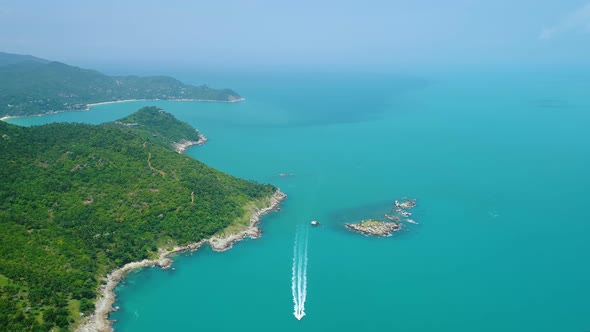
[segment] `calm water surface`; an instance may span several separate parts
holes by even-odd
[[[117,289],[117,311],[111,314],[116,331],[227,331],[239,329],[263,331],[590,331],[590,247],[589,172],[590,75],[561,72],[524,74],[494,72],[413,77],[378,74],[230,74],[210,78],[211,86],[231,86],[248,99],[238,104],[183,102],[138,102],[100,106],[89,111],[10,120],[15,124],[32,125],[56,121],[104,122],[118,119],[145,105],[157,105],[201,130],[211,140],[204,146],[190,148],[187,154],[232,175],[275,184],[290,196],[279,211],[263,218],[263,238],[241,242],[228,252],[214,253],[208,248],[176,257],[173,270],[147,269],[132,273]],[[383,214],[401,196],[417,197],[414,219],[419,222],[388,238],[370,238],[347,232],[342,224]],[[294,241],[297,232],[309,231],[305,317],[300,321],[295,318],[291,285]],[[203,77],[187,73],[187,81],[200,84]],[[313,229],[307,226],[312,219],[320,220],[321,226]],[[278,173],[294,173],[293,177],[279,177]]]

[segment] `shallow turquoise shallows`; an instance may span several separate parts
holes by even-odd
[[[175,257],[174,270],[151,268],[134,272],[116,289],[118,311],[111,314],[116,331],[494,331],[590,331],[590,94],[590,73],[558,71],[451,73],[416,77],[381,74],[257,74],[237,73],[206,77],[184,73],[188,82],[234,87],[248,100],[234,104],[199,102],[137,102],[94,107],[90,112],[75,112],[35,118],[10,119],[12,123],[30,125],[58,121],[104,122],[120,118],[145,105],[157,105],[202,131],[210,139],[204,146],[190,148],[187,154],[232,175],[275,184],[289,195],[279,211],[262,218],[263,238],[240,242],[227,252],[215,253],[208,248]],[[389,238],[371,238],[348,232],[343,224],[385,214],[395,199],[405,196],[418,199],[413,217],[420,225],[409,225]],[[300,247],[296,252],[295,283],[307,288],[294,288],[299,305],[305,295],[305,317],[295,319],[292,283],[296,233]],[[307,232],[307,268],[305,276],[304,241]],[[319,220],[320,227],[309,227],[310,220]],[[279,173],[295,174],[282,178]]]

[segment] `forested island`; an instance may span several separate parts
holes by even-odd
[[[142,99],[152,100],[156,99],[171,100],[201,100],[225,102],[234,102],[244,100],[238,93],[230,89],[214,89],[204,85],[199,86],[187,85],[173,78],[165,76],[140,77],[136,76],[108,76],[94,70],[79,68],[62,63],[29,56],[5,53],[0,52],[0,117],[13,116],[26,116],[66,111],[85,110],[88,104],[116,101]]]
[[[148,107],[118,121],[98,125],[58,123],[34,127],[20,127],[0,121],[0,276],[0,331],[64,331],[72,328],[94,311],[98,291],[110,272],[132,262],[161,259],[181,246],[209,239],[214,248],[222,250],[241,237],[258,235],[251,227],[261,215],[276,205],[284,196],[276,187],[239,179],[213,169],[194,159],[175,151],[174,146],[181,140],[196,140],[200,134],[189,125],[176,120],[173,116],[157,108]]]

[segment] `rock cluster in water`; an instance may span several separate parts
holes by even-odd
[[[364,220],[358,223],[349,224],[345,224],[345,227],[353,231],[366,235],[385,236],[392,235],[390,234],[397,230],[402,226],[400,224],[392,222],[381,221],[373,219],[367,219],[369,220]]]
[[[388,221],[372,219],[363,220],[357,223],[353,223],[345,224],[345,227],[350,230],[356,232],[366,235],[383,236],[388,236],[402,227],[402,219],[408,223],[417,224],[417,222],[409,218],[412,214],[408,211],[416,206],[416,200],[404,198],[402,201],[395,200],[394,205],[390,211],[384,214],[384,216]]]

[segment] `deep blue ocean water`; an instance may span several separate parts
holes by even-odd
[[[289,195],[279,211],[262,218],[263,238],[240,242],[231,250],[217,254],[206,248],[176,257],[173,271],[152,268],[134,272],[117,289],[117,311],[111,314],[116,331],[228,331],[238,329],[264,331],[590,331],[590,172],[590,74],[555,69],[523,72],[497,70],[413,75],[313,73],[264,73],[182,74],[186,82],[233,88],[248,100],[235,104],[195,102],[137,102],[99,106],[88,112],[74,112],[34,118],[10,119],[13,124],[33,125],[56,121],[105,122],[122,117],[145,105],[157,105],[199,129],[211,140],[203,146],[190,148],[187,154],[232,175],[275,184]],[[371,238],[348,232],[342,224],[381,215],[402,195],[418,199],[413,218],[418,222],[387,238]],[[293,316],[292,276],[293,250],[296,233],[308,232],[306,317],[299,321]],[[313,218],[322,223],[317,229],[307,226]],[[293,177],[279,177],[278,173],[293,173]]]

